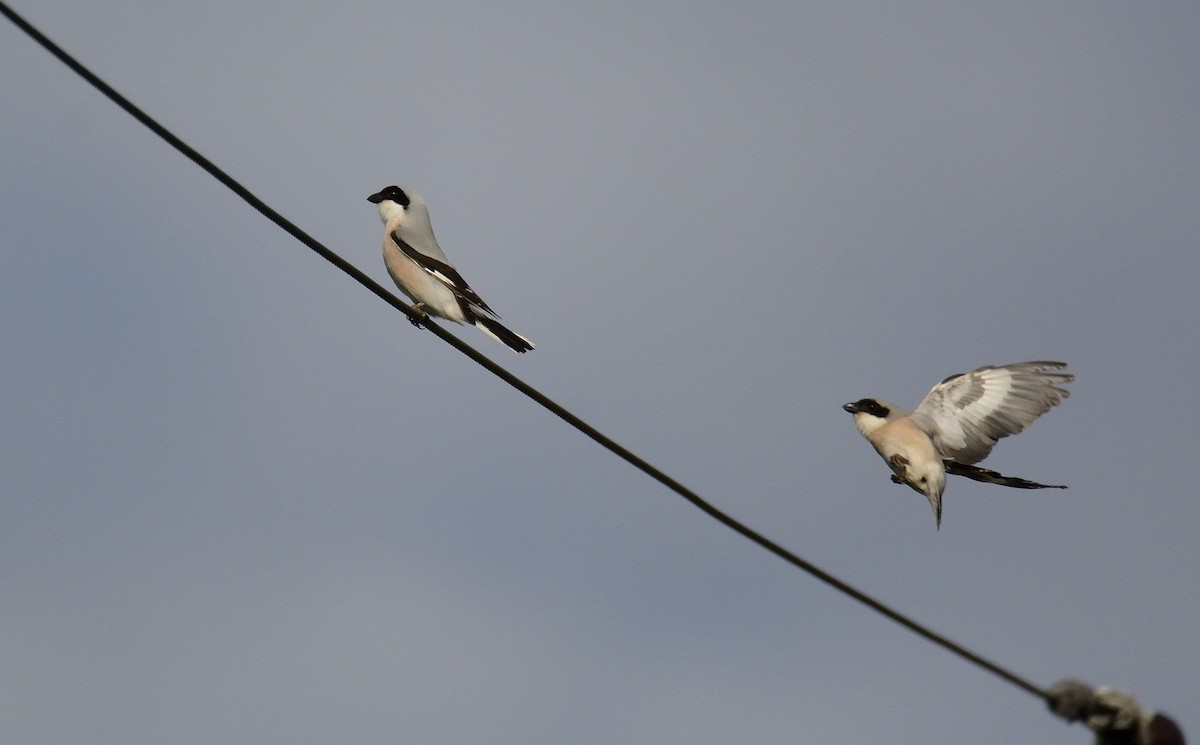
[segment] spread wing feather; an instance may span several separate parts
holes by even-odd
[[[968,373],[951,376],[932,388],[911,416],[917,425],[931,437],[938,452],[944,459],[972,465],[985,458],[1000,438],[1018,433],[1051,408],[1069,396],[1069,392],[1060,386],[1072,381],[1075,376],[1064,372],[1065,362],[1034,361],[998,366],[985,366]]]

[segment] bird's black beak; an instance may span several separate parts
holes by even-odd
[[[846,403],[841,407],[846,411],[850,413],[858,413],[860,410],[856,403]]]
[[[368,201],[372,203],[377,204],[383,201],[385,197],[383,196],[382,192],[373,194],[368,197]]]

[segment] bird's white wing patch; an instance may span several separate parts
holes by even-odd
[[[950,377],[933,387],[913,413],[913,420],[931,437],[940,455],[945,459],[971,464],[984,459],[999,439],[1020,432],[1040,416],[1069,395],[1069,391],[1057,386],[1071,382],[1074,376],[1061,372],[1067,364],[1058,362],[1036,361],[999,366],[985,366],[971,372]]]

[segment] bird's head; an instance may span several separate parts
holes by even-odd
[[[887,422],[905,415],[905,413],[886,401],[873,398],[866,398],[844,404],[842,408],[853,415],[856,426],[864,436],[868,436]]]
[[[402,207],[406,207],[410,204],[411,200],[409,196],[403,188],[395,185],[391,185],[368,197],[368,201],[375,204],[380,204],[386,201],[391,201]]]
[[[380,218],[386,223],[390,220],[400,223],[404,222],[410,214],[424,210],[424,203],[420,197],[409,189],[395,185],[391,185],[368,197],[368,201],[378,205]]]

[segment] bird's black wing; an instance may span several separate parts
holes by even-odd
[[[486,311],[497,318],[500,318],[467,283],[453,266],[428,256],[420,252],[401,239],[398,231],[391,231],[390,237],[403,254],[424,270],[444,284],[463,300]]]

